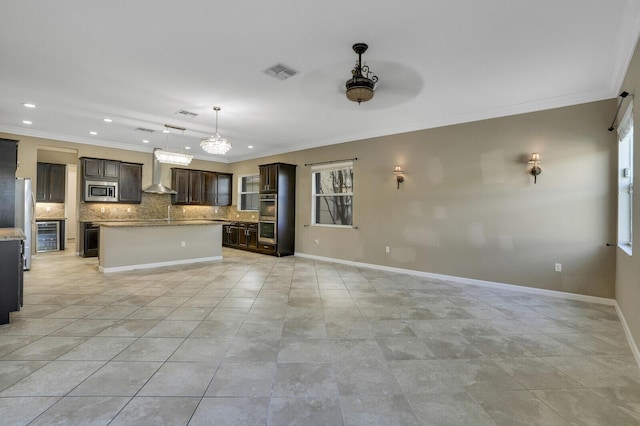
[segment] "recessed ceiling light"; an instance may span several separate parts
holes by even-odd
[[[95,131],[90,131],[89,133],[92,135],[97,135],[97,132]]]
[[[113,120],[109,118],[104,118],[103,121],[109,123],[111,123]]]
[[[165,128],[163,131],[163,133],[170,133],[170,131],[169,130]]]
[[[27,108],[35,108],[36,106],[35,104],[29,103],[23,103],[23,106]]]
[[[27,120],[23,120],[22,123],[24,124],[31,125],[32,123],[32,122]]]
[[[149,140],[143,139],[145,140],[142,140],[143,143],[149,143]]]
[[[185,146],[186,151],[187,150],[190,150],[192,148],[189,146]]]
[[[249,145],[248,147],[247,145],[247,148],[252,149],[255,147],[253,145]]]

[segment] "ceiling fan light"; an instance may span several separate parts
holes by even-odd
[[[378,80],[378,77],[370,71],[368,65],[362,65],[362,54],[368,49],[368,45],[364,43],[357,43],[353,45],[354,52],[359,56],[355,66],[352,70],[352,78],[346,81],[346,96],[351,101],[361,103],[373,99],[375,86]]]
[[[375,83],[370,79],[362,77],[355,77],[347,81],[346,86],[346,94],[347,98],[351,101],[360,103],[368,101],[372,99],[374,95],[374,91]]]

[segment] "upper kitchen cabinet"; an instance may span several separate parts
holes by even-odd
[[[211,172],[202,172],[204,180],[204,205],[223,206],[231,206],[232,175],[223,173]]]
[[[113,180],[118,179],[120,162],[116,160],[110,160],[90,158],[81,158],[81,162],[83,171],[83,177],[87,179],[96,180]]]
[[[277,193],[278,189],[278,164],[269,164],[260,166],[259,170],[260,180],[260,193]]]
[[[62,164],[56,164],[37,162],[36,202],[65,203],[65,191],[66,165]]]
[[[0,139],[0,228],[15,226],[15,191],[16,185],[15,178],[17,166],[18,140]]]
[[[203,177],[201,171],[186,169],[172,168],[172,188],[178,193],[173,195],[172,196],[172,204],[190,204],[199,205],[203,204]]]
[[[124,203],[139,204],[142,200],[142,164],[134,163],[126,163],[122,162],[119,166],[119,202]]]
[[[186,169],[172,168],[172,188],[178,193],[172,196],[172,204],[193,205],[224,206],[231,206],[231,195],[232,175],[223,173]]]

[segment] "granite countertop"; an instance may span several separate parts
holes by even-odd
[[[203,225],[222,225],[230,223],[230,222],[223,220],[211,220],[207,219],[191,220],[174,220],[168,221],[165,219],[156,219],[157,220],[109,221],[93,221],[94,225],[109,227],[142,227],[165,226],[180,226]]]
[[[21,228],[0,228],[0,241],[26,240],[26,238]]]
[[[38,217],[37,216],[36,221],[58,221],[67,220],[67,218],[65,217]]]

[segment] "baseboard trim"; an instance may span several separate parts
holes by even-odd
[[[315,260],[341,264],[350,266],[366,268],[409,275],[467,284],[515,291],[532,294],[541,295],[579,301],[615,306],[617,302],[613,299],[551,290],[528,287],[511,284],[494,282],[462,277],[446,275],[379,265],[351,261],[319,256],[296,252],[294,256]]]
[[[638,348],[629,328],[623,313],[616,300],[615,307],[616,311],[619,318],[623,327],[628,343],[636,361],[640,368],[640,351]]]
[[[143,269],[180,265],[204,262],[207,262],[223,260],[223,256],[214,256],[212,257],[190,259],[170,261],[140,264],[106,268],[102,266],[98,266],[99,271],[103,273],[107,273],[120,272]]]

